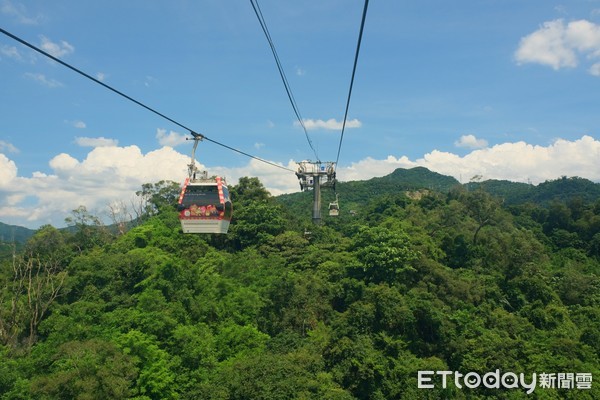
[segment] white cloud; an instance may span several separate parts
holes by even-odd
[[[398,168],[412,168],[418,166],[418,164],[410,160],[405,156],[397,158],[391,155],[390,155],[385,159],[379,160],[368,157],[352,164],[348,167],[337,167],[337,178],[342,181],[363,180],[386,175]]]
[[[327,130],[342,130],[343,121],[338,121],[332,118],[327,120],[316,119],[303,119],[304,126],[308,130],[324,129]],[[347,120],[345,128],[359,128],[363,125],[357,118],[352,120]],[[300,123],[296,121],[294,124],[296,126],[300,126]]]
[[[596,63],[592,65],[589,70],[589,73],[594,76],[600,76],[600,63]]]
[[[103,82],[105,80],[106,76],[106,74],[101,72],[99,72],[96,74],[96,78],[100,81]]]
[[[3,151],[14,153],[18,153],[19,151],[15,146],[8,142],[1,140],[0,141],[0,152],[5,152]]]
[[[188,136],[171,131],[167,134],[165,129],[157,129],[156,137],[158,141],[161,146],[166,146],[175,147],[181,144],[186,142]]]
[[[470,134],[461,136],[459,140],[454,142],[454,145],[457,147],[475,149],[483,148],[487,147],[488,143],[485,139],[477,139],[474,135]]]
[[[78,120],[74,120],[76,121],[67,121],[67,123],[78,129],[85,129],[87,126],[85,122]]]
[[[49,164],[52,169],[56,172],[60,173],[64,171],[69,172],[75,168],[79,165],[79,161],[73,157],[65,153],[61,153],[50,160]],[[38,177],[42,178],[46,176],[39,175]]]
[[[2,45],[0,48],[0,54],[13,59],[21,61],[23,58],[18,50],[15,46]]]
[[[531,182],[536,184],[563,176],[577,176],[600,182],[600,141],[586,135],[580,139],[572,141],[560,139],[547,146],[533,145],[521,142],[499,144],[488,148],[475,150],[462,157],[452,153],[435,150],[414,161],[404,157],[397,158],[390,156],[384,160],[376,160],[368,158],[352,165],[348,168],[338,168],[338,177],[342,180],[368,179],[373,176],[383,176],[398,168],[407,168],[422,166],[436,172],[463,180],[476,175],[482,175],[484,179],[501,179],[522,182]]]
[[[143,83],[145,87],[149,87],[154,84],[158,82],[159,81],[155,78],[151,76],[147,76],[146,75],[145,80]]]
[[[258,150],[262,149],[263,147],[264,149],[265,144],[263,143],[258,143],[258,142],[254,144],[254,148]]]
[[[0,188],[2,188],[10,185],[17,175],[17,169],[16,165],[12,160],[8,159],[5,155],[0,153]]]
[[[61,87],[64,85],[62,83],[54,79],[47,78],[44,74],[38,73],[24,73],[25,77],[41,84],[50,88],[54,88]]]
[[[545,22],[538,30],[522,38],[514,57],[519,64],[528,63],[536,63],[550,66],[556,70],[567,67],[576,67],[580,62],[579,55],[584,55],[587,59],[600,57],[600,26],[586,20],[571,21],[567,24],[561,19]],[[593,66],[590,71],[593,75],[596,70]]]
[[[306,70],[302,68],[297,66],[296,69],[296,75],[298,76],[302,76],[306,75]]]
[[[187,174],[188,155],[180,153],[168,146],[144,154],[137,146],[111,146],[92,148],[84,159],[78,159],[66,153],[58,154],[49,161],[50,173],[35,172],[31,177],[19,177],[16,164],[4,155],[0,153],[0,221],[13,224],[35,227],[48,223],[63,227],[65,217],[80,205],[85,205],[90,210],[99,214],[112,202],[121,201],[129,204],[143,183],[167,180],[182,182]],[[600,182],[600,141],[588,136],[572,141],[560,139],[546,146],[533,145],[523,142],[505,143],[473,151],[464,156],[434,150],[415,160],[399,155],[392,155],[380,160],[368,157],[349,166],[337,168],[338,178],[342,181],[361,180],[388,174],[398,168],[410,168],[419,166],[466,181],[472,176],[482,175],[484,179],[505,179],[514,181],[538,183],[563,176],[579,176]],[[258,160],[252,159],[245,165],[237,167],[209,166],[199,165],[199,169],[208,169],[209,173],[225,177],[230,184],[236,184],[239,177],[256,175],[273,195],[299,191],[297,177],[290,171],[266,165]],[[285,164],[277,164],[295,171],[297,166],[294,160],[290,160]]]
[[[24,5],[18,3],[16,4],[8,0],[3,0],[0,5],[0,10],[3,14],[11,16],[15,18],[19,23],[27,25],[37,25],[42,18],[41,16],[31,17],[28,12]]]
[[[75,143],[82,147],[101,147],[118,146],[118,140],[101,137],[94,138],[86,137],[75,137]],[[79,125],[75,127],[80,127]],[[85,127],[85,124],[82,125]]]
[[[487,149],[477,150],[456,161],[459,169],[453,172],[444,165],[444,160],[450,157],[446,154],[432,155],[426,159],[425,165],[429,165],[432,169],[441,173],[450,174],[456,177],[463,176],[483,175],[484,179],[505,179],[514,181],[539,183],[549,179],[555,179],[564,175],[585,177],[596,181],[600,181],[600,169],[597,161],[600,154],[600,142],[589,136],[584,136],[580,139],[572,142],[560,139],[548,146],[536,146],[521,142],[499,144]],[[455,173],[460,170],[460,174]]]
[[[56,58],[60,58],[73,53],[75,49],[72,45],[65,41],[60,41],[60,43],[55,43],[50,40],[44,36],[40,36],[41,41],[40,48]]]

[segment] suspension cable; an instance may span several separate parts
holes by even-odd
[[[320,160],[307,131],[307,129],[302,118],[283,68],[272,39],[265,20],[257,0],[250,0],[250,2],[258,19],[264,34],[265,34],[275,60],[278,70],[286,91],[289,100],[300,125],[304,132],[309,145],[313,152],[317,160]]]
[[[0,27],[0,32],[29,48],[60,64],[90,80],[98,84],[132,102],[161,117],[174,124],[190,132],[193,136],[198,134],[192,129],[156,110],[114,88],[73,66],[65,62],[43,50],[1,28]],[[286,170],[290,172],[295,172],[294,170],[258,157],[252,155],[219,142],[202,135],[204,139],[225,148],[243,155],[278,168]]]
[[[351,79],[347,100],[340,138],[336,160],[335,167],[333,168],[337,168],[338,163],[346,124],[349,108],[353,85],[360,49],[362,38],[366,17],[368,6],[368,0],[365,0],[361,23],[357,45]]]

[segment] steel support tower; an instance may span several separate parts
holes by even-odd
[[[298,163],[299,167],[296,173],[300,183],[300,187],[302,191],[306,191],[313,190],[313,202],[312,219],[314,224],[321,224],[321,187],[335,187],[335,162],[320,162],[302,161]]]

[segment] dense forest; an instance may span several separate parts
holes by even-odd
[[[462,185],[450,178],[415,169],[368,181],[339,183],[341,216],[327,217],[319,227],[310,223],[311,192],[273,198],[257,178],[243,178],[231,189],[235,217],[227,235],[183,235],[174,205],[180,188],[172,181],[144,185],[145,212],[129,224],[109,228],[82,206],[68,218],[69,230],[44,225],[0,263],[0,399],[333,399],[600,399],[600,226],[600,196],[593,195],[599,186],[574,178],[564,178],[532,188],[485,182]],[[432,377],[433,388],[420,388],[418,371],[497,372],[539,376],[536,390],[528,395],[523,387],[503,389],[458,387],[452,378],[444,388],[440,377]],[[553,381],[550,388],[539,387],[541,374],[562,374],[572,389]],[[584,192],[559,189],[584,185]],[[326,206],[333,193],[324,192]]]

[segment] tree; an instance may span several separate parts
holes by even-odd
[[[234,221],[230,228],[230,235],[237,249],[242,249],[252,245],[256,245],[264,243],[272,237],[284,232],[285,228],[285,223],[280,206],[266,202],[254,201],[250,201],[240,208],[234,214]]]
[[[175,384],[176,378],[172,368],[174,362],[166,351],[161,349],[152,337],[136,330],[131,330],[117,339],[119,345],[124,353],[132,357],[135,365],[139,372],[133,394],[140,396],[146,396],[151,399],[173,399],[177,398],[176,388]]]
[[[162,180],[155,183],[146,183],[142,185],[142,189],[136,192],[136,196],[138,197],[138,203],[134,205],[134,211],[138,219],[143,219],[156,214],[165,209],[173,209],[177,203],[181,189],[180,185],[174,181]]]
[[[73,255],[68,243],[69,236],[65,231],[61,231],[50,225],[42,225],[36,232],[26,243],[23,253],[23,255],[45,260],[50,260],[61,263],[65,267],[68,263]]]
[[[109,241],[110,234],[100,219],[96,216],[90,213],[85,206],[81,205],[76,209],[72,211],[71,216],[64,219],[67,225],[73,228],[74,232],[72,239],[74,245],[80,253],[96,246],[101,246],[105,244]]]
[[[32,381],[32,393],[45,398],[96,399],[123,399],[130,398],[132,385],[134,385],[137,372],[131,357],[123,353],[115,344],[98,339],[92,339],[82,342],[78,341],[68,342],[60,346],[53,360],[50,372],[37,377]]]
[[[109,217],[112,223],[117,229],[118,235],[123,235],[127,231],[128,225],[133,221],[133,216],[131,212],[127,206],[124,201],[117,201],[107,204],[108,211]]]
[[[230,188],[232,199],[238,203],[243,203],[255,201],[263,202],[271,199],[271,195],[257,177],[241,177],[238,182],[238,184]]]
[[[375,283],[384,282],[393,283],[402,279],[408,279],[415,270],[411,263],[418,258],[419,253],[412,248],[408,235],[402,231],[392,231],[382,227],[361,227],[354,240],[353,247],[366,279]]]
[[[61,264],[55,260],[45,260],[30,256],[26,258],[20,257],[14,259],[12,264],[13,270],[12,277],[5,285],[0,296],[0,341],[5,344],[16,346],[21,338],[26,337],[27,346],[31,347],[36,340],[38,326],[47,313],[50,307],[62,291],[64,282],[67,274],[62,268]]]
[[[473,244],[476,245],[478,236],[482,228],[488,225],[496,223],[497,213],[499,206],[498,202],[489,194],[481,188],[475,191],[463,194],[462,201],[465,204],[468,215],[476,221],[477,227],[473,235]]]

